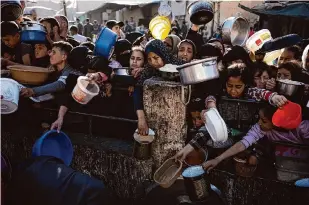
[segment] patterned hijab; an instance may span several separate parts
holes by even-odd
[[[151,52],[155,53],[156,54],[161,57],[165,65],[166,64],[181,65],[185,63],[185,62],[177,58],[172,54],[161,40],[159,40],[155,39],[150,41],[146,44],[145,51],[146,55],[147,55]]]

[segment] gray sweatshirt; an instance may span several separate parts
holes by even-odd
[[[80,73],[72,68],[67,64],[62,71],[60,76],[56,81],[49,84],[37,87],[34,87],[33,90],[35,94],[35,96],[39,96],[50,93],[55,93],[64,90],[66,85],[66,80],[70,73],[80,75]]]

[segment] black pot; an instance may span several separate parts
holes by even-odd
[[[14,21],[18,19],[22,14],[23,13],[21,5],[19,0],[13,0],[11,1],[1,1],[1,21]]]
[[[114,69],[114,73],[115,73],[112,80],[115,83],[123,85],[130,86],[135,85],[136,81],[134,77],[131,74],[130,76],[129,68],[116,68],[118,69]]]
[[[184,181],[185,187],[191,201],[196,202],[200,202],[204,201],[209,197],[211,188],[210,187],[210,183],[206,172],[204,171],[203,171],[199,174],[192,174],[192,176],[188,176],[186,172],[189,171],[187,170],[193,171],[197,169],[204,169],[200,166],[193,166],[184,170],[182,174]]]
[[[188,7],[188,12],[190,16],[190,21],[194,24],[198,25],[202,25],[206,24],[212,20],[214,16],[214,14],[212,4],[211,2],[201,1],[191,3]]]

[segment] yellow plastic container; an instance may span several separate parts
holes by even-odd
[[[154,18],[150,21],[149,28],[153,37],[156,39],[161,40],[163,40],[168,36],[171,29],[171,23],[168,17],[162,16],[158,16]]]
[[[282,52],[282,50],[277,50],[270,52],[266,53],[265,57],[264,57],[263,61],[269,65],[274,65],[273,63],[275,59],[279,58],[281,56]]]

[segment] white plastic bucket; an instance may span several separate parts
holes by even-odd
[[[255,33],[247,40],[246,45],[247,49],[254,53],[262,47],[264,43],[269,41],[273,39],[272,38],[270,31],[266,29],[263,29]]]
[[[225,142],[228,138],[227,126],[222,118],[216,108],[210,108],[209,110],[204,113],[204,114],[206,121],[205,126],[213,141],[216,142]]]
[[[77,83],[72,92],[72,96],[75,101],[81,104],[87,104],[94,96],[98,95],[100,90],[98,85],[94,82],[89,80],[88,78],[84,76],[80,76],[77,81]],[[87,86],[90,85],[92,86]]]
[[[20,89],[17,82],[11,79],[7,78],[0,78],[1,88],[1,114],[9,114],[13,113],[18,109],[19,95]]]

